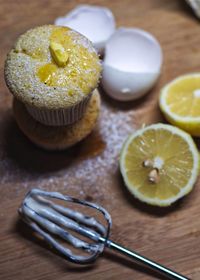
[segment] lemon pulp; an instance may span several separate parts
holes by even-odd
[[[199,158],[197,149],[192,139],[189,135],[177,128],[168,125],[160,124],[156,124],[140,130],[131,136],[129,138],[125,144],[120,157],[120,168],[126,184],[130,191],[141,200],[151,204],[166,206],[170,204],[190,191],[198,175],[198,164]]]
[[[198,77],[190,77],[190,76],[186,78],[178,81],[174,84],[171,86],[166,98],[166,102],[172,112],[180,116],[187,117],[187,116],[192,117],[200,117],[200,76]]]

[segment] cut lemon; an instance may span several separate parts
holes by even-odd
[[[195,74],[189,74],[181,76],[177,78],[165,86],[161,91],[160,98],[159,102],[161,110],[169,122],[181,128],[186,131],[192,135],[196,136],[200,136],[200,72]]]
[[[125,184],[131,193],[140,200],[152,205],[163,206],[167,206],[189,193],[192,189],[198,175],[199,169],[199,154],[195,144],[192,138],[189,134],[174,126],[163,124],[154,124],[137,131],[127,139],[122,149],[120,159],[120,168]]]

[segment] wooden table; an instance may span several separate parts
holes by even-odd
[[[12,114],[12,99],[5,85],[3,75],[4,60],[9,49],[19,35],[28,29],[35,26],[53,22],[56,17],[66,13],[77,4],[85,1],[47,0],[36,0],[32,1],[20,0],[1,0],[0,7],[0,42],[1,46],[0,105],[0,227],[0,278],[5,280],[14,279],[20,280],[39,279],[51,280],[82,279],[92,280],[97,279],[135,279],[140,280],[160,279],[164,278],[124,258],[106,251],[93,267],[81,267],[72,265],[53,253],[43,242],[39,242],[32,234],[30,230],[18,218],[17,210],[26,192],[35,186],[47,190],[56,190],[98,203],[107,208],[113,218],[112,239],[153,259],[196,280],[200,280],[200,221],[199,217],[200,205],[200,181],[191,194],[170,208],[162,209],[147,206],[132,198],[130,194],[126,191],[118,170],[118,158],[120,149],[124,140],[129,133],[144,124],[163,121],[158,108],[158,100],[159,90],[165,83],[181,74],[200,70],[200,25],[186,5],[183,0],[145,0],[141,1],[133,0],[123,0],[109,1],[104,0],[88,1],[95,4],[108,6],[114,13],[118,26],[132,26],[142,28],[153,33],[158,39],[163,47],[164,61],[161,78],[155,88],[144,98],[138,101],[127,104],[121,104],[110,99],[102,92],[102,111],[97,128],[88,138],[74,148],[64,152],[46,152],[36,147],[27,140],[18,129]]]

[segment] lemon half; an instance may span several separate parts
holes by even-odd
[[[168,206],[191,191],[197,179],[199,171],[199,154],[195,144],[191,136],[187,133],[176,127],[164,124],[154,124],[141,129],[132,134],[126,141],[122,149],[120,157],[120,169],[125,183],[130,192],[138,199],[152,205],[163,206]]]
[[[181,76],[172,81],[165,86],[161,91],[159,103],[161,110],[169,122],[181,128],[189,133],[194,136],[200,136],[200,73],[196,73],[192,74],[189,74]]]

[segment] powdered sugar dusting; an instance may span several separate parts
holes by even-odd
[[[100,127],[100,132],[106,144],[106,148],[101,154],[96,157],[89,159],[79,163],[73,170],[75,177],[84,180],[88,181],[89,185],[101,185],[100,191],[107,193],[109,186],[105,181],[110,179],[110,175],[115,174],[118,168],[118,159],[119,155],[122,145],[128,134],[133,131],[133,127],[131,124],[132,120],[131,116],[126,114],[122,112],[109,112],[108,108],[104,107],[99,127]]]
[[[104,103],[102,106],[101,115],[95,132],[84,141],[72,149],[65,152],[53,153],[46,152],[36,147],[23,137],[17,128],[13,131],[17,150],[14,155],[9,153],[4,155],[4,160],[0,162],[0,168],[3,171],[0,178],[0,184],[11,186],[13,195],[23,192],[24,193],[30,189],[35,187],[51,191],[59,191],[66,194],[76,196],[83,199],[87,199],[99,203],[109,202],[110,207],[112,207],[112,200],[115,196],[115,192],[110,188],[118,179],[118,160],[121,148],[124,141],[130,133],[134,131],[134,110],[125,111],[121,110]],[[92,138],[95,138],[94,143],[98,143],[92,147],[90,142]],[[89,152],[85,157],[85,147]],[[22,160],[22,154],[28,157]],[[99,142],[103,143],[101,149]]]

